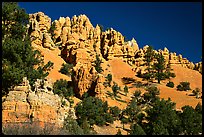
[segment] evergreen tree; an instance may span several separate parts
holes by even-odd
[[[114,86],[113,84],[112,89],[114,97],[117,97],[118,91],[119,93],[120,88],[117,83],[114,82]]]
[[[59,80],[58,80],[54,83],[53,88],[53,93],[55,94],[59,94],[57,95],[63,96],[68,99],[70,98],[68,97],[74,96],[74,94],[73,87],[68,84],[68,81],[61,79]]]
[[[73,64],[66,63],[65,65],[63,62],[61,69],[58,71],[62,73],[62,74],[66,74],[64,75],[70,76],[72,73]]]
[[[146,134],[142,127],[138,124],[132,124],[131,127],[130,135],[146,135]]]
[[[12,37],[13,39],[17,39],[22,40],[26,33],[26,26],[28,23],[28,14],[26,14],[25,10],[19,7],[17,3],[18,2],[3,2],[2,5],[2,38],[3,42],[7,37]]]
[[[22,81],[22,77],[27,77],[30,82],[31,86],[33,85],[36,79],[42,78],[42,79],[46,77],[49,73],[48,73],[54,64],[51,62],[48,62],[45,66],[43,60],[43,59],[39,51],[35,50],[31,47],[31,44],[29,36],[27,33],[27,29],[26,26],[28,23],[28,14],[26,14],[25,10],[20,8],[16,2],[3,2],[2,5],[2,59],[2,91],[3,95],[7,94],[10,89],[11,89],[16,85],[20,84]]]
[[[76,116],[78,117],[77,122],[78,122],[80,126],[86,118],[87,120],[91,126],[94,124],[99,125],[103,125],[107,122],[112,123],[114,119],[113,118],[109,112],[108,113],[109,109],[107,102],[104,102],[100,99],[95,97],[89,96],[85,98],[76,106],[75,105]]]
[[[186,106],[182,107],[182,109],[183,113],[179,113],[180,118],[182,122],[182,125],[181,125],[183,129],[182,134],[187,135],[200,135],[198,134],[202,133],[202,113],[200,113],[194,109],[193,108],[192,106]]]
[[[150,46],[146,49],[148,50],[145,52],[144,58],[145,64],[143,64],[147,66],[146,71],[147,69],[147,73],[144,74],[143,77],[145,79],[148,81],[152,79],[153,78],[153,74],[151,62],[155,59],[154,58],[155,53],[152,46]]]
[[[159,54],[155,54],[156,61],[153,66],[153,67],[156,72],[155,76],[158,81],[158,82],[160,85],[160,81],[164,79],[165,73],[164,74],[165,66],[165,60],[163,55],[161,54],[163,53],[157,53]]]
[[[156,135],[163,134],[177,135],[180,133],[181,129],[181,121],[176,112],[175,107],[176,104],[169,99],[167,100],[161,99],[163,100],[158,99],[152,104],[153,106],[153,107],[147,111],[148,115],[147,120],[149,121],[147,124],[143,125],[143,129],[144,128],[146,133],[151,135],[156,134]]]

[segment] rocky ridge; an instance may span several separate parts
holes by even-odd
[[[52,23],[50,18],[42,12],[39,12],[34,14],[30,14],[30,26],[29,30],[31,30],[32,45],[43,46],[43,47],[52,49],[56,48],[56,45],[60,45],[62,49],[62,58],[67,62],[73,63],[72,59],[74,58],[73,56],[78,52],[77,49],[85,49],[90,60],[91,61],[95,60],[95,56],[96,54],[100,56],[102,60],[110,60],[115,57],[120,58],[125,62],[132,66],[133,70],[142,64],[143,64],[143,57],[148,46],[146,44],[143,48],[139,48],[138,44],[134,38],[130,41],[125,41],[123,35],[112,28],[102,31],[101,26],[97,24],[94,28],[88,17],[83,14],[78,16],[74,15],[72,18],[68,17],[60,17],[59,20],[54,20]],[[178,55],[174,52],[170,52],[166,47],[162,50],[157,50],[165,56],[166,62],[170,62],[170,64],[179,64],[184,67],[197,70],[201,73],[202,67],[201,62],[195,64],[184,58],[180,54]],[[53,26],[55,31],[51,32],[49,30]]]
[[[39,123],[42,127],[45,123],[49,123],[56,124],[56,126],[62,126],[65,118],[68,116],[72,117],[72,118],[76,119],[74,108],[70,108],[70,103],[65,99],[52,92],[52,83],[51,81],[46,79],[42,80],[38,79],[35,83],[35,88],[32,92],[29,82],[25,77],[22,84],[18,86],[17,86],[11,91],[10,91],[8,95],[2,99],[2,123],[34,123],[32,122]]]
[[[49,49],[53,50],[58,47],[61,49],[61,57],[68,63],[74,64],[72,80],[75,86],[74,87],[76,93],[78,97],[81,97],[85,92],[90,91],[95,92],[91,94],[96,94],[97,92],[94,87],[102,87],[102,85],[98,86],[97,83],[100,75],[96,71],[94,67],[94,63],[97,54],[103,62],[110,60],[114,58],[120,58],[131,66],[133,71],[138,72],[145,73],[145,68],[143,64],[144,55],[148,46],[149,45],[144,46],[143,48],[139,48],[138,44],[134,38],[130,41],[125,41],[123,35],[112,28],[102,31],[101,26],[97,24],[94,28],[88,17],[83,14],[78,16],[74,15],[72,18],[66,17],[60,17],[59,20],[54,20],[52,23],[50,18],[42,12],[39,12],[34,14],[30,14],[30,30],[30,34],[33,46],[42,46]],[[154,52],[161,52],[164,56],[166,60],[166,63],[174,64],[178,64],[184,67],[197,70],[201,72],[202,68],[202,63],[194,64],[186,59],[181,56],[183,55],[176,55],[176,53],[172,53],[166,48],[163,50],[159,50]],[[49,31],[51,27],[53,30]]]
[[[111,28],[103,32],[100,27],[100,25],[93,26],[86,15],[73,16],[72,18],[66,17],[67,18],[61,17],[59,19],[52,22],[50,17],[41,12],[30,14],[30,23],[28,26],[33,48],[38,46],[54,50],[57,48],[61,48],[61,57],[68,63],[74,64],[73,73],[71,79],[74,85],[74,92],[80,99],[85,92],[103,99],[105,97],[103,91],[105,88],[103,84],[107,73],[102,72],[100,75],[94,67],[94,63],[97,54],[103,63],[116,58],[123,60],[125,63],[129,64],[134,72],[144,71],[145,67],[142,66],[145,52],[148,46],[147,45],[140,49],[134,37],[131,41],[124,41],[124,36],[119,32]],[[70,112],[72,117],[75,118],[74,111],[70,106],[68,101],[52,93],[52,85],[49,80],[45,81],[39,80],[36,83],[36,87],[34,91],[31,90],[29,83],[25,78],[22,85],[18,86],[12,91],[10,91],[7,97],[3,98],[2,109],[2,115],[3,117],[2,122],[29,122],[38,121],[42,123],[48,122],[62,124],[65,116]],[[176,53],[172,53],[166,48],[154,52],[160,52],[164,55],[166,62],[175,65],[179,65],[183,67],[197,70],[202,73],[202,62],[194,64]],[[51,33],[50,28],[54,26],[55,29]],[[62,101],[66,101],[66,106],[62,105]],[[46,85],[41,86],[41,82]]]

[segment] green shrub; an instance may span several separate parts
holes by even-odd
[[[68,99],[69,97],[74,95],[73,87],[71,87],[68,83],[68,81],[61,79],[59,80],[58,80],[54,83],[53,88],[53,93],[55,94],[59,94],[57,95],[63,96]]]
[[[117,83],[114,83],[113,87],[112,85],[112,90],[114,94],[114,96],[117,96],[118,90],[120,90],[120,88]]]
[[[177,86],[177,90],[181,91],[185,91],[190,90],[190,83],[188,82],[179,82],[181,83]]]
[[[110,107],[110,113],[115,119],[119,119],[118,118],[121,112],[121,110],[116,106],[112,107]]]
[[[136,86],[134,87],[139,88],[143,86],[143,85],[141,81],[137,81],[131,85]]]
[[[140,125],[136,124],[132,124],[131,127],[130,135],[146,135],[145,131],[143,129]]]
[[[110,113],[108,113],[109,108],[107,102],[104,102],[100,99],[95,97],[89,96],[87,97],[85,97],[76,107],[75,105],[75,110],[77,118],[78,118],[77,121],[79,124],[80,125],[82,124],[84,120],[87,120],[91,126],[94,124],[102,126],[102,125],[106,124],[106,122],[112,123],[113,122],[113,118]]]
[[[170,73],[170,77],[175,78],[176,77],[175,73]]]
[[[134,95],[135,98],[137,98],[141,96],[141,91],[140,90],[136,90],[133,95]]]
[[[170,81],[165,85],[172,88],[174,87],[174,83]]]
[[[63,74],[70,76],[72,72],[73,64],[66,63],[65,65],[63,62],[61,69],[58,71],[61,72]]]
[[[64,134],[68,134],[71,135],[69,134],[74,135],[83,135],[84,134],[83,130],[78,124],[76,120],[71,118],[72,117],[67,116],[69,117],[65,118],[63,128]]]
[[[124,77],[123,76],[122,81],[124,84],[129,84],[137,81],[133,78],[129,77]]]
[[[149,91],[143,94],[144,98],[145,101],[148,102],[150,102],[148,101],[155,102],[158,98],[159,100],[158,94],[159,96],[160,92],[158,88],[153,86],[148,87],[146,90]]]
[[[106,78],[106,82],[104,82],[105,86],[107,86],[107,84],[110,88],[111,84],[110,84],[112,80],[112,76],[113,75],[109,74],[104,78]]]
[[[128,90],[128,88],[125,84],[124,91],[127,96]]]

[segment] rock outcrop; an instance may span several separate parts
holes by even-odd
[[[55,48],[55,45],[53,41],[49,32],[51,25],[51,18],[50,18],[42,12],[40,12],[33,14],[29,14],[29,23],[30,21],[28,28],[29,28],[29,32],[31,40],[32,47],[33,46],[42,46],[46,48],[48,48],[52,50]]]
[[[42,12],[39,12],[34,14],[30,14],[30,20],[31,24],[30,29],[31,31],[32,45],[37,45],[52,49],[56,46],[59,46],[61,50],[61,57],[68,63],[72,63],[74,66],[72,78],[72,81],[74,85],[74,90],[77,96],[80,97],[86,92],[92,91],[91,95],[98,93],[99,89],[102,89],[102,84],[99,84],[100,78],[101,77],[99,73],[97,73],[94,67],[94,62],[97,54],[103,62],[110,60],[114,58],[119,58],[130,65],[135,72],[145,73],[146,66],[143,66],[144,62],[144,56],[149,45],[146,45],[140,49],[134,37],[131,41],[125,41],[123,35],[112,28],[102,31],[101,26],[97,24],[96,27],[93,26],[87,16],[83,14],[78,16],[74,15],[72,18],[66,17],[61,17],[57,20],[54,20],[51,24],[51,19]],[[161,52],[164,56],[166,63],[175,64],[180,65],[184,67],[201,71],[202,65],[198,64],[196,65],[180,55],[176,55],[176,53],[169,52],[169,51],[166,47],[162,50],[153,50],[156,52]],[[53,27],[55,29],[52,31],[48,31]]]
[[[199,71],[202,75],[202,62],[199,62],[195,64],[194,69],[195,70]]]
[[[191,62],[185,58],[183,58],[181,54],[177,55],[176,54],[175,52],[169,52],[169,50],[165,47],[163,50],[159,49],[158,51],[156,50],[153,51],[156,53],[160,52],[164,57],[166,66],[168,63],[172,65],[181,65],[182,67],[191,69],[198,70],[200,73],[202,70],[202,65],[201,61],[200,63],[193,64],[195,63]],[[145,73],[145,70],[146,66],[143,66],[144,62],[144,56],[146,52],[146,50],[148,46],[149,45],[147,45],[142,48],[144,49],[140,49],[136,51],[134,60],[132,64],[133,70],[138,73],[139,71],[141,74]]]
[[[36,122],[41,124],[42,127],[44,123],[53,123],[57,125],[58,126],[62,126],[65,118],[68,116],[72,117],[72,118],[76,119],[75,113],[73,108],[70,107],[70,103],[65,99],[60,97],[52,92],[52,83],[48,80],[37,80],[35,83],[35,88],[33,92],[30,87],[29,82],[25,77],[21,85],[15,87],[13,91],[10,91],[8,95],[2,101],[2,123],[31,123]]]

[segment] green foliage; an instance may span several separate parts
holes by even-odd
[[[121,110],[116,106],[112,107],[110,107],[110,113],[114,119],[114,120],[118,119],[121,112]]]
[[[120,91],[120,88],[117,83],[114,82],[114,86],[113,84],[112,89],[114,96],[117,96],[118,92],[119,89]]]
[[[104,78],[106,78],[106,82],[104,82],[105,86],[108,85],[110,88],[111,84],[110,84],[112,80],[112,76],[113,75],[109,74]]]
[[[154,78],[154,74],[152,70],[154,69],[148,69],[149,72],[142,74],[139,75],[139,77],[143,78],[145,80],[150,81]]]
[[[86,135],[92,135],[96,134],[95,131],[93,131],[88,121],[86,119],[82,122],[81,127],[83,129],[83,133]]]
[[[131,127],[130,135],[146,135],[146,134],[142,127],[138,124],[132,124]]]
[[[148,87],[146,90],[149,91],[143,94],[145,102],[153,103],[154,102],[159,99],[158,94],[159,96],[160,92],[158,88],[153,86]]]
[[[149,71],[143,75],[141,75],[141,77],[149,81],[150,80],[153,78],[153,72],[151,64],[152,60],[153,61],[155,54],[155,53],[152,46],[150,46],[146,49],[148,50],[145,52],[144,58],[145,64],[143,64],[147,66],[146,70]]]
[[[195,111],[201,114],[202,114],[202,106],[200,102],[196,105],[195,110]]]
[[[65,106],[66,104],[65,100],[62,100],[61,102],[62,106]]]
[[[165,67],[165,61],[164,56],[160,53],[156,54],[155,53],[155,57],[157,61],[154,63],[153,67],[156,72],[155,76],[158,81],[159,85],[160,83],[160,81],[164,79],[165,79],[165,72],[164,74]]]
[[[180,133],[181,125],[181,121],[178,116],[175,109],[175,103],[171,102],[171,100],[170,99],[166,100],[162,99],[162,100],[157,99],[153,104],[153,107],[151,108],[147,111],[148,115],[147,119],[149,122],[143,126],[146,133],[150,135],[156,134],[154,135],[159,135],[163,134],[163,135],[167,134],[172,135],[176,135]]]
[[[100,60],[99,55],[96,55],[96,60],[94,62],[95,64],[95,68],[98,73],[101,73],[103,70],[101,66],[102,61]]]
[[[165,85],[172,88],[174,87],[174,83],[170,81]]]
[[[109,82],[109,84],[112,80],[112,75],[110,74],[108,74],[107,77],[106,77]]]
[[[73,64],[66,63],[65,65],[63,62],[61,69],[58,71],[61,72],[63,74],[68,75],[66,76],[70,76],[72,72]]]
[[[133,78],[129,77],[124,77],[123,76],[122,81],[124,84],[129,84],[137,81]]]
[[[185,91],[190,90],[190,83],[188,82],[179,82],[181,83],[177,86],[177,90],[181,91]]]
[[[13,39],[17,39],[22,40],[26,33],[26,26],[28,23],[29,16],[28,15],[25,11],[25,10],[19,7],[17,3],[18,2],[3,2],[2,5],[2,40],[4,41],[5,38],[12,37]]]
[[[155,53],[152,46],[150,46],[146,49],[148,50],[145,52],[144,59],[145,57],[144,61],[147,62],[144,64],[148,66],[149,67],[150,67],[150,63],[153,61]]]
[[[78,124],[76,120],[71,118],[69,115],[64,121],[63,128],[65,131],[72,135],[83,135],[84,134],[83,130]]]
[[[15,86],[21,83],[23,77],[27,77],[30,82],[32,88],[36,79],[43,79],[50,73],[48,73],[52,67],[53,63],[49,61],[47,64],[44,64],[43,59],[39,51],[35,50],[32,49],[30,39],[28,34],[26,31],[26,25],[28,22],[28,14],[26,14],[24,9],[22,9],[18,6],[16,2],[4,2],[2,6],[2,22],[3,20],[2,27],[2,71],[2,91],[3,95],[7,94],[9,90],[10,90]],[[13,23],[12,25],[10,24]]]
[[[175,73],[171,72],[172,71],[170,63],[168,63],[166,67],[164,78],[165,79],[169,79],[169,81],[172,76],[172,78],[176,77]]]
[[[136,82],[131,85],[133,85],[137,88],[140,88],[144,86],[141,81],[136,81]]]
[[[202,133],[202,113],[200,113],[195,110],[190,106],[186,106],[182,107],[182,109],[183,113],[179,113],[181,114],[179,115],[182,122],[182,125],[181,125],[183,129],[182,133],[185,135],[200,135],[198,134]]]
[[[148,67],[146,68],[147,72],[143,74],[142,75],[140,71],[138,74],[138,76],[148,81],[153,81],[151,80],[156,79],[160,85],[161,80],[170,79],[170,77],[175,77],[175,74],[171,72],[172,68],[171,70],[170,64],[165,65],[165,60],[163,55],[161,54],[163,53],[155,53],[152,46],[149,46],[147,49],[146,53],[145,51],[144,59],[145,63],[142,65],[146,65]]]
[[[152,131],[151,135],[169,135],[167,128],[166,129],[163,123],[163,121],[157,121],[153,123],[152,126]]]
[[[202,133],[202,108],[201,104],[199,104],[193,109],[192,107],[188,106],[183,107],[181,111],[176,111],[176,103],[172,102],[170,99],[166,100],[157,98],[153,100],[150,99],[157,97],[155,96],[158,95],[158,89],[155,87],[150,87],[146,90],[150,93],[145,93],[142,97],[139,91],[135,93],[135,96],[130,103],[122,113],[123,117],[121,118],[121,122],[124,123],[132,123],[131,128],[132,129],[128,132],[131,134],[139,134],[139,133],[144,131],[147,135],[197,135]],[[145,110],[142,110],[147,113],[146,116],[142,115],[141,110],[141,106],[144,106],[143,105],[147,106]],[[149,100],[144,102],[139,100],[143,100],[138,98],[144,98],[144,100]],[[146,120],[148,122],[142,122],[142,120]],[[150,102],[152,103],[147,103]]]
[[[128,90],[128,88],[125,84],[124,91],[127,96]]]
[[[113,122],[113,118],[109,112],[108,114],[108,110],[109,110],[107,102],[103,102],[102,100],[95,97],[89,96],[85,98],[76,106],[75,107],[76,115],[78,118],[77,120],[80,126],[86,118],[87,120],[91,126],[94,124],[102,126],[103,125],[107,122],[111,123]]]
[[[137,98],[141,96],[141,91],[140,90],[136,90],[133,95],[134,95],[134,98]]]
[[[127,119],[129,123],[136,123],[140,121],[141,107],[138,105],[136,97],[135,99],[134,97],[125,109],[124,109],[122,113],[127,116]]]
[[[61,79],[59,80],[58,80],[54,83],[53,88],[53,93],[55,94],[59,94],[57,95],[63,96],[68,99],[69,97],[74,95],[73,87],[68,84],[68,81]]]

